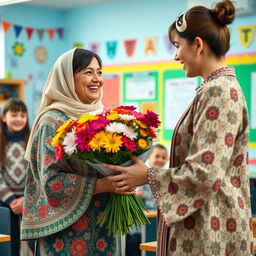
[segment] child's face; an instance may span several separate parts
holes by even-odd
[[[25,112],[19,111],[7,111],[6,114],[2,115],[2,119],[5,124],[6,122],[7,129],[11,132],[15,132],[20,131],[25,128],[25,127],[27,123],[27,115]]]
[[[167,154],[166,150],[158,148],[154,148],[148,159],[148,160],[151,164],[153,168],[163,168],[165,165],[167,161]]]

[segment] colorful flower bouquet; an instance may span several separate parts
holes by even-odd
[[[149,153],[154,138],[156,138],[155,129],[157,129],[160,123],[157,115],[153,112],[149,111],[145,114],[136,111],[136,108],[132,106],[122,106],[109,110],[105,110],[102,114],[96,115],[85,114],[75,120],[70,119],[63,124],[57,129],[56,134],[52,139],[52,144],[55,148],[55,153],[57,161],[61,161],[63,157],[83,160],[104,175],[109,175],[115,173],[111,170],[103,167],[102,163],[127,166],[131,164],[130,155],[134,155],[145,161]],[[129,233],[129,227],[133,225],[138,226],[150,223],[144,213],[145,208],[141,200],[136,194],[130,195],[123,195],[113,193],[109,203],[98,221],[99,226],[106,225],[108,232],[114,236]]]

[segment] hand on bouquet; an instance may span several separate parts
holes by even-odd
[[[148,183],[147,174],[147,167],[142,160],[134,156],[131,156],[131,158],[134,162],[134,164],[130,166],[126,167],[124,167],[113,165],[105,164],[104,167],[112,169],[120,172],[120,174],[109,176],[108,177],[113,183],[114,189],[115,187],[115,192],[118,193],[126,192],[137,187]]]
[[[115,185],[115,184],[110,177],[111,176],[105,176],[105,177],[97,179],[94,191],[94,194],[98,194],[106,192],[110,192],[120,194],[127,195],[131,195],[135,193],[135,188],[133,188],[126,190],[119,191]]]

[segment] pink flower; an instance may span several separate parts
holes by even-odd
[[[100,130],[101,129],[106,127],[110,122],[111,121],[103,117],[102,117],[98,119],[93,121],[92,122],[90,126],[91,128],[92,129],[96,131]]]
[[[131,152],[135,152],[136,150],[136,146],[137,148],[136,142],[125,136],[124,135],[121,139],[124,145],[127,149],[133,151]]]
[[[123,109],[133,111],[137,108],[133,106],[120,106],[115,109]]]
[[[146,125],[157,128],[160,124],[161,123],[158,118],[158,115],[157,114],[153,112],[148,110],[146,114],[145,113],[144,118],[143,120]]]
[[[55,152],[56,161],[58,161],[58,162],[62,160],[62,153],[63,149],[61,145],[60,144],[56,147]]]
[[[84,129],[80,130],[76,135],[77,137],[75,141],[76,144],[77,142],[77,149],[82,152],[84,152],[86,149],[89,153],[91,150],[91,146],[90,148],[89,143],[93,136],[96,132],[88,126]]]

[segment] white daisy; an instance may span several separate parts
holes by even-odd
[[[125,126],[123,132],[123,134],[132,140],[137,138],[138,134],[133,128],[126,126],[128,125],[123,125]]]
[[[137,118],[133,115],[123,114],[119,114],[119,118],[122,120],[128,121],[136,119]]]
[[[111,123],[108,125],[107,126],[105,129],[107,132],[114,133],[123,133],[124,129],[125,129],[125,125],[122,123],[116,122],[112,122],[114,123]]]
[[[75,143],[75,139],[74,128],[71,132],[67,133],[63,141],[64,150],[66,154],[71,155],[78,150],[76,148],[77,144]]]

